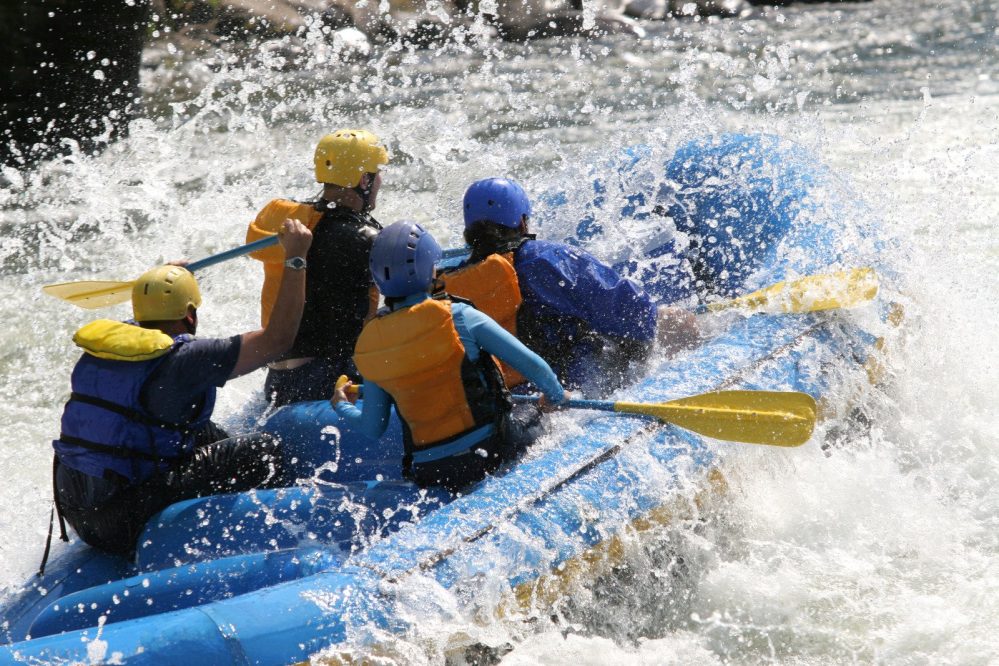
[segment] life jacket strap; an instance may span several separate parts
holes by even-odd
[[[445,458],[449,458],[467,454],[472,452],[476,445],[494,435],[497,429],[495,424],[490,423],[459,435],[443,442],[436,443],[428,447],[413,451],[411,458],[413,464],[424,464]]]
[[[134,460],[138,460],[156,463],[161,463],[179,459],[182,456],[162,456],[145,453],[121,447],[98,443],[61,433],[59,439],[59,441],[110,456]]]
[[[42,559],[39,569],[38,576],[42,578],[49,558],[55,519],[57,516],[60,529],[60,539],[65,542],[69,542],[58,494],[57,483],[58,456],[53,456],[53,470],[52,474],[53,480],[53,504],[50,513],[50,519],[46,541]]]
[[[474,304],[471,300],[459,297],[444,291],[439,291],[432,294],[431,299],[439,301],[451,301],[449,302],[464,304],[469,306],[475,308]]]
[[[172,430],[185,433],[188,428],[156,419],[141,412],[104,399],[72,391],[70,395],[70,400],[87,404],[116,413],[130,420],[149,426]]]

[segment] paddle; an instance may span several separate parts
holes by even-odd
[[[749,443],[791,447],[802,445],[810,438],[816,422],[816,401],[807,393],[748,390],[727,390],[706,393],[662,403],[641,403],[570,399],[562,407],[614,412],[624,415],[647,416],[717,439]],[[539,396],[513,394],[513,400],[520,402],[539,402]],[[350,385],[345,392],[350,395],[359,395],[364,385]],[[334,384],[338,390],[350,381],[342,374]]]
[[[696,314],[739,308],[768,313],[803,313],[850,307],[871,300],[876,296],[879,286],[878,277],[872,268],[858,268],[850,270],[808,276],[788,281],[783,281],[744,296],[732,300],[702,305],[695,310]]]
[[[96,309],[121,303],[130,299],[131,291],[134,281],[80,281],[50,285],[41,288],[46,293],[86,309]],[[276,235],[258,240],[239,247],[233,248],[191,263],[186,268],[192,272],[274,245],[279,241]]]
[[[871,300],[878,294],[879,280],[873,268],[858,268],[850,270],[807,276],[777,283],[744,296],[727,301],[700,305],[694,310],[695,314],[701,314],[739,308],[753,311],[773,314],[782,313],[804,313],[851,307]],[[471,250],[466,247],[446,249],[441,257],[445,260],[466,256]]]
[[[805,443],[811,435],[816,422],[816,402],[810,395],[799,392],[729,390],[706,393],[662,403],[637,403],[571,399],[566,404],[569,408],[599,410],[631,415],[648,416],[712,438],[739,442],[791,447]],[[522,402],[537,402],[538,396],[513,395],[514,400]]]
[[[464,257],[468,256],[471,252],[470,247],[460,247],[456,248],[449,248],[443,250],[441,258],[445,260],[450,259]]]

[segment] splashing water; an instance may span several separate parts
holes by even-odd
[[[591,181],[589,168],[628,145],[647,144],[660,164],[688,139],[723,131],[763,131],[793,139],[821,156],[860,193],[856,216],[869,209],[905,254],[899,270],[907,318],[884,387],[865,396],[862,427],[848,428],[830,457],[814,442],[794,452],[741,448],[726,470],[730,492],[688,519],[650,534],[625,538],[623,563],[597,582],[570,589],[549,612],[501,621],[472,617],[451,593],[435,594],[435,612],[409,610],[422,620],[415,635],[382,638],[390,661],[433,663],[451,656],[448,638],[460,634],[503,663],[984,663],[999,660],[999,506],[994,395],[999,379],[994,330],[998,321],[999,99],[996,10],[986,0],[961,0],[940,8],[926,1],[883,0],[876,3],[768,10],[742,20],[655,24],[643,42],[627,37],[498,45],[473,34],[469,44],[416,52],[396,45],[371,47],[371,56],[347,56],[349,41],[329,41],[315,26],[304,37],[224,52],[204,61],[169,59],[143,72],[148,117],[133,122],[130,137],[96,158],[75,154],[29,175],[4,171],[10,186],[0,192],[0,282],[5,290],[0,421],[5,426],[0,456],[0,587],[13,590],[34,570],[42,548],[50,500],[50,451],[74,358],[71,333],[93,316],[41,295],[43,284],[78,279],[130,279],[161,259],[203,256],[241,243],[246,224],[269,198],[312,196],[311,151],[318,136],[338,126],[367,126],[389,140],[393,157],[376,217],[386,222],[405,217],[427,222],[443,244],[459,244],[459,199],[469,181],[499,173],[519,177],[532,193]],[[260,266],[242,259],[204,274],[203,335],[225,335],[256,327]],[[645,229],[627,228],[591,249],[609,260],[643,246]],[[226,386],[218,413],[234,412],[262,385],[257,372]],[[570,205],[562,218],[544,219],[540,233],[551,238],[569,235],[586,211]]]

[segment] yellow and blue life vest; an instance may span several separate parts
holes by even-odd
[[[193,433],[208,423],[217,397],[214,387],[205,391],[197,417],[188,423],[176,424],[163,422],[150,415],[141,404],[141,393],[149,377],[168,355],[194,338],[188,335],[171,337],[160,331],[108,320],[98,320],[80,328],[73,341],[85,351],[72,372],[72,392],[63,412],[60,437],[52,442],[60,463],[89,475],[105,478],[111,472],[135,483],[145,480],[165,464],[192,453],[194,443]]]

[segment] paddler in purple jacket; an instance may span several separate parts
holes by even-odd
[[[536,239],[529,231],[530,201],[524,189],[512,179],[490,178],[473,183],[463,196],[465,239],[472,252],[466,264],[440,277],[445,292],[470,300],[547,361],[567,385],[606,389],[623,384],[631,366],[648,358],[658,338],[667,346],[687,346],[698,337],[692,316],[675,309],[659,308],[636,282],[626,279],[585,251],[564,244]],[[507,366],[501,366],[508,386],[514,387],[525,379]]]

